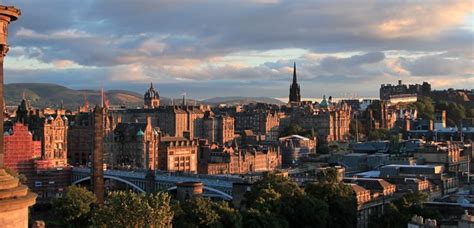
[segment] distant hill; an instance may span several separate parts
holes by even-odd
[[[34,107],[42,108],[45,107],[55,107],[63,103],[66,108],[70,109],[74,109],[84,104],[84,98],[85,96],[91,105],[100,103],[101,95],[99,90],[74,90],[60,85],[40,83],[14,83],[14,84],[5,84],[5,101],[7,105],[18,105],[20,102],[24,93],[26,97]],[[143,100],[142,95],[131,91],[121,90],[110,90],[105,92],[105,95],[112,105],[141,106],[143,105]]]
[[[285,104],[281,101],[273,98],[263,97],[248,97],[237,96],[233,97],[216,97],[208,99],[201,101],[204,103],[217,105],[220,104],[232,105],[241,104],[258,103],[279,104]]]
[[[99,104],[101,96],[100,91],[96,90],[75,90],[57,84],[37,83],[14,83],[5,85],[5,101],[7,106],[15,106],[19,104],[22,98],[24,92],[26,98],[29,100],[32,106],[37,108],[52,107],[58,107],[62,102],[67,109],[75,109],[84,103],[85,96],[91,105]],[[264,97],[216,97],[201,101],[196,101],[191,99],[187,99],[188,104],[211,104],[209,105],[225,104],[229,105],[255,103],[259,102],[275,104],[282,104],[282,102],[276,99]],[[123,105],[129,107],[139,107],[143,106],[143,95],[132,91],[122,90],[107,90],[105,94],[111,105]],[[161,97],[161,104],[168,105],[172,103],[170,98],[165,97]],[[182,99],[174,99],[174,104],[180,104]]]

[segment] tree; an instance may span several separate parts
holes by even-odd
[[[280,132],[280,137],[282,137],[292,135],[300,135],[304,137],[313,138],[317,136],[317,132],[314,129],[314,128],[310,130],[306,130],[298,124],[294,123],[290,123],[290,125]]]
[[[389,138],[390,134],[390,133],[389,129],[382,128],[380,129],[376,129],[369,131],[368,138],[370,140],[384,140]]]
[[[211,201],[211,200],[199,197],[185,202],[181,205],[179,205],[176,209],[177,212],[172,224],[176,227],[242,227],[242,217],[238,211],[230,207],[227,202],[222,201],[218,202]]]
[[[415,214],[427,218],[441,220],[441,214],[436,210],[424,207],[424,203],[429,199],[428,194],[424,193],[409,193],[394,201],[386,206],[383,216],[378,217],[374,215],[370,219],[370,227],[405,227],[408,222]]]
[[[357,220],[357,203],[355,194],[351,187],[342,183],[337,181],[337,175],[336,171],[331,169],[319,174],[317,183],[311,183],[306,185],[305,190],[306,194],[317,199],[319,199],[326,203],[328,207],[328,212],[327,227],[353,227]]]
[[[97,201],[93,193],[87,190],[86,188],[72,185],[67,188],[67,189],[63,197],[58,199],[53,202],[53,206],[56,216],[57,214],[63,224],[70,224],[76,227],[81,227],[89,224],[89,217],[91,210],[92,205]]]
[[[330,150],[327,140],[323,139],[324,138],[319,137],[317,141],[316,152],[320,154],[329,154]]]
[[[251,190],[246,196],[249,210],[244,213],[244,227],[322,227],[326,226],[328,206],[322,201],[305,193],[297,184],[286,177],[274,174],[267,174],[259,181],[254,184]]]
[[[93,217],[93,223],[97,225],[104,225],[110,227],[143,227],[147,226],[162,227],[171,227],[171,222],[174,215],[170,205],[170,196],[166,193],[149,194],[149,195],[135,193],[131,191],[118,191],[109,193],[102,207],[97,209]]]

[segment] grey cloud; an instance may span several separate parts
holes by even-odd
[[[418,58],[414,60],[405,59],[401,59],[402,66],[403,66],[410,71],[411,75],[416,76],[439,76],[456,75],[470,77],[474,77],[474,61],[470,60],[455,58],[456,59],[442,57],[442,55],[432,55]]]

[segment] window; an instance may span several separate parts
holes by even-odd
[[[35,181],[35,187],[41,187],[42,186],[42,182],[40,181]]]

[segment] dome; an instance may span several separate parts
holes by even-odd
[[[319,105],[319,106],[323,108],[327,108],[328,107],[328,103],[325,96],[324,94],[323,99]]]
[[[69,119],[65,116],[63,116],[62,119],[66,121]]]
[[[140,129],[137,133],[137,136],[144,136],[144,132]]]

